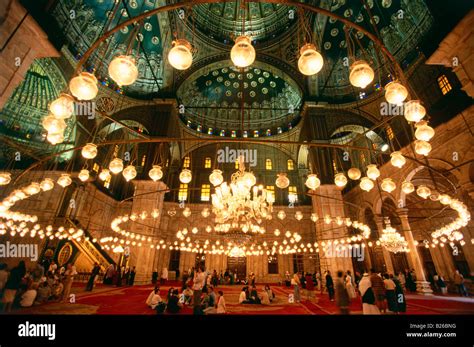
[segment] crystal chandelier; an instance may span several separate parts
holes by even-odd
[[[387,217],[385,221],[386,226],[383,230],[383,233],[379,240],[381,245],[389,251],[394,253],[403,252],[408,252],[408,244],[404,237],[399,234],[390,224],[390,221]]]
[[[239,157],[239,170],[231,175],[231,183],[224,182],[215,188],[215,192],[212,196],[212,200],[213,212],[216,216],[215,220],[216,224],[230,225],[233,228],[240,228],[243,230],[256,230],[258,225],[264,220],[271,220],[272,206],[274,201],[274,197],[273,193],[268,191],[261,186],[256,186],[256,179],[253,173],[246,171],[243,157]]]

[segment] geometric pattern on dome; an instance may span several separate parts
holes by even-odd
[[[252,40],[261,41],[265,41],[285,32],[297,20],[296,12],[293,7],[286,6],[281,4],[262,3],[252,2],[245,5],[245,11],[241,6],[241,1],[227,1],[221,3],[203,4],[194,7],[190,19],[195,21],[196,28],[202,33],[211,38],[223,43],[232,44],[233,40],[232,37],[242,35],[242,31],[243,17],[245,12],[245,33],[250,36]],[[293,9],[294,15],[289,14]]]
[[[138,32],[137,38],[132,43],[133,49],[131,53],[137,60],[139,75],[137,81],[132,85],[120,88],[109,78],[107,68],[111,60],[116,56],[127,52],[129,34],[135,29],[133,25],[128,26],[121,29],[107,40],[107,52],[103,52],[102,48],[95,51],[92,59],[90,59],[88,69],[100,68],[95,73],[102,84],[120,93],[139,98],[150,98],[159,91],[155,77],[158,81],[158,85],[162,86],[163,67],[162,56],[163,50],[160,26],[156,15],[145,19]],[[113,16],[116,0],[81,0],[77,1],[59,0],[52,12],[57,24],[62,31],[68,47],[78,59],[106,29],[104,28],[108,20],[112,18],[109,29],[129,19],[159,6],[158,2],[146,0],[129,0],[125,2],[126,6],[121,2],[117,11]],[[70,10],[74,10],[75,19],[70,19]],[[137,55],[137,48],[140,43],[140,49]]]

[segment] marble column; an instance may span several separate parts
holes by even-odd
[[[423,295],[432,295],[433,292],[428,281],[426,281],[426,277],[424,271],[422,262],[416,246],[412,231],[411,230],[408,219],[408,209],[398,209],[397,212],[402,224],[403,233],[407,242],[410,252],[407,253],[411,260],[411,262],[415,271],[417,288],[417,293]]]
[[[395,275],[395,273],[392,260],[390,253],[386,248],[382,246],[382,250],[386,268],[386,272],[391,273]],[[383,217],[377,216],[375,218],[375,223],[376,223],[379,236],[383,235],[384,224]]]

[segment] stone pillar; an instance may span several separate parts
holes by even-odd
[[[48,57],[59,57],[59,53],[49,41],[47,36],[38,24],[20,3],[18,0],[11,1],[9,6],[2,5],[2,10],[8,11],[0,26],[0,107],[1,109],[14,90],[24,78],[26,73],[34,59]]]
[[[433,292],[428,281],[426,281],[426,277],[424,272],[423,265],[421,261],[409,223],[408,218],[408,209],[398,209],[397,212],[399,217],[401,221],[403,231],[405,238],[408,243],[409,250],[408,255],[414,268],[417,280],[417,293],[424,295],[432,295]]]
[[[382,250],[385,263],[386,267],[386,272],[391,273],[395,275],[394,269],[391,256],[389,251],[384,247],[382,245]],[[375,223],[376,223],[379,236],[383,235],[384,224],[383,217],[379,216],[375,216]]]

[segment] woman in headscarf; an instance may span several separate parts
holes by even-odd
[[[359,289],[362,298],[363,314],[380,314],[380,310],[378,308],[375,303],[376,302],[374,293],[372,289],[372,285],[369,276],[369,274],[365,272],[362,278],[359,283]]]

